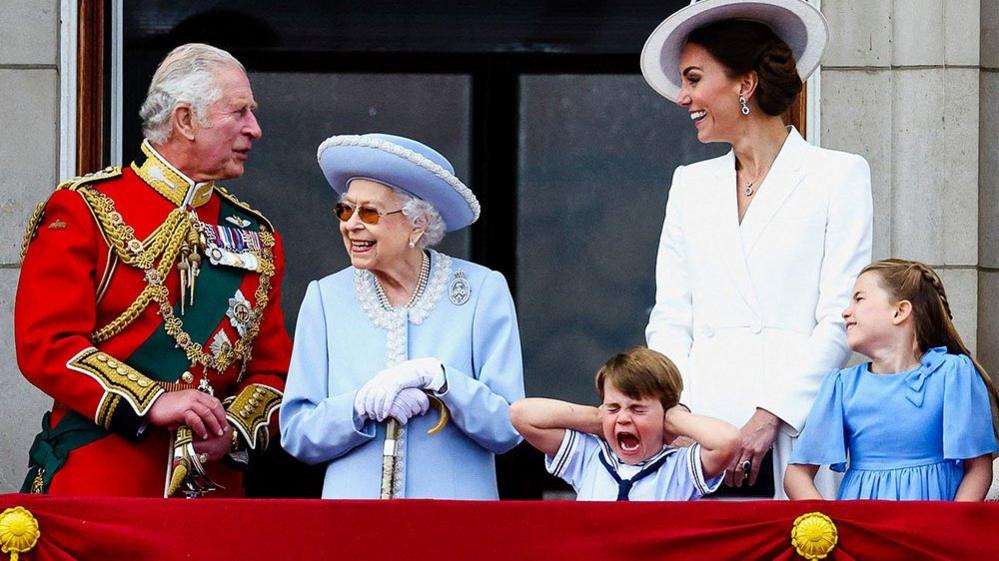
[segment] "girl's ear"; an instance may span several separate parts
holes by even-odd
[[[893,318],[893,325],[899,325],[906,321],[912,314],[912,303],[908,300],[901,300],[896,305],[896,309]]]

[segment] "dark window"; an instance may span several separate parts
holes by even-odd
[[[264,136],[256,145],[245,177],[227,184],[270,217],[285,236],[288,266],[283,303],[291,332],[306,284],[348,264],[331,210],[334,197],[316,165],[316,146],[329,135],[379,131],[412,136],[442,151],[484,204],[482,218],[470,230],[447,236],[440,250],[503,271],[513,289],[520,319],[528,394],[596,403],[591,381],[597,367],[613,353],[645,341],[643,331],[654,296],[654,261],[669,181],[674,167],[722,153],[723,148],[698,144],[686,114],[655,94],[639,76],[638,54],[646,37],[665,16],[688,3],[684,0],[589,2],[563,1],[467,2],[336,1],[232,2],[137,0],[125,3],[124,161],[135,157],[141,137],[136,113],[156,64],[174,45],[197,40],[228,49],[247,66],[257,99]],[[305,469],[276,451],[247,480],[253,495],[319,495],[321,468]],[[564,488],[544,473],[541,455],[525,444],[499,459],[500,490],[504,498],[539,498],[543,490]]]

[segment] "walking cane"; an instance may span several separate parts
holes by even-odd
[[[398,446],[402,431],[401,425],[396,419],[389,417],[386,426],[386,437],[384,442],[381,487],[380,499],[387,499],[397,498],[394,490],[395,484],[395,474],[398,455]],[[430,395],[429,399],[431,403],[438,411],[438,423],[426,432],[429,436],[441,431],[448,422],[450,415],[448,408],[438,397]]]

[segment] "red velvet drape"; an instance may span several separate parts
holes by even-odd
[[[798,515],[818,510],[832,518],[839,531],[839,543],[828,560],[999,560],[999,505],[989,503],[859,502],[711,502],[675,503],[475,502],[414,500],[374,501],[74,498],[0,494],[0,510],[15,506],[27,507],[40,522],[41,538],[36,548],[20,559],[35,561],[105,560],[219,560],[262,561],[319,559],[464,561],[529,560],[556,561],[697,559],[702,560],[799,560],[790,544],[791,525]]]

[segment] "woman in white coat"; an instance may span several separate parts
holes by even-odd
[[[642,54],[642,72],[655,90],[688,110],[700,142],[726,142],[733,147],[726,155],[675,169],[657,259],[657,297],[646,332],[648,345],[672,358],[681,370],[684,381],[683,403],[698,413],[721,418],[741,428],[742,448],[725,476],[729,487],[751,487],[746,496],[783,495],[782,478],[793,443],[811,407],[824,373],[844,365],[849,356],[842,318],[856,274],[871,260],[872,210],[869,167],[861,156],[817,148],[805,142],[793,127],[785,127],[781,116],[801,90],[803,80],[817,67],[829,33],[822,14],[802,0],[770,0],[748,3],[731,0],[700,0],[670,17],[649,37]],[[773,482],[758,473],[772,464]],[[823,491],[834,497],[834,484],[830,480]]]

